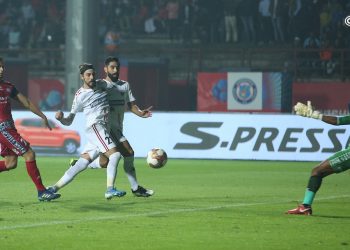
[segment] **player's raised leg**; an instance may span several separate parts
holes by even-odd
[[[321,186],[323,178],[329,175],[334,173],[343,171],[344,164],[337,164],[339,159],[345,153],[341,151],[333,156],[327,160],[323,162],[312,170],[302,204],[299,205],[295,208],[287,211],[286,214],[303,215],[312,215],[312,206],[315,196],[317,192]]]
[[[62,188],[71,182],[75,177],[77,175],[81,172],[86,169],[90,161],[90,159],[89,155],[85,153],[78,159],[74,165],[69,167],[69,168],[64,174],[57,182],[57,183],[52,186],[51,185],[48,189],[53,192],[55,193]]]

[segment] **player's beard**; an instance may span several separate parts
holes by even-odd
[[[95,88],[96,84],[96,80],[93,80],[89,82],[88,81],[87,86],[88,86],[92,89]]]
[[[118,73],[114,74],[108,73],[108,77],[110,78],[112,82],[117,82],[119,78],[119,74]]]

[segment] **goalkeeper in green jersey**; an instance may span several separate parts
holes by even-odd
[[[287,211],[286,214],[305,215],[312,215],[312,210],[311,206],[313,202],[314,198],[322,183],[323,178],[334,173],[339,173],[348,170],[350,167],[350,147],[345,149],[336,153],[330,157],[319,164],[319,165],[312,169],[311,173],[305,194],[304,198],[303,203],[296,208]],[[334,125],[345,125],[350,124],[350,116],[342,116],[340,117],[324,115],[318,111],[313,109],[310,101],[308,101],[306,105],[302,103],[298,102],[294,107],[296,114],[302,116],[310,118],[318,119],[326,123]]]

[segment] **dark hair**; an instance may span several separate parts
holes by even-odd
[[[105,61],[105,66],[109,65],[109,63],[115,61],[117,63],[118,69],[120,66],[120,62],[118,58],[116,57],[110,56],[106,58]]]
[[[0,56],[0,61],[3,62],[3,58],[1,57]]]
[[[79,68],[80,74],[84,74],[85,71],[91,69],[95,70],[94,69],[94,66],[92,64],[86,63],[82,63],[84,64],[79,65]]]

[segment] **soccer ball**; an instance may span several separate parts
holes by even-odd
[[[154,148],[148,152],[147,157],[147,163],[150,167],[158,169],[159,168],[164,167],[167,162],[167,153],[162,149],[158,148]]]

